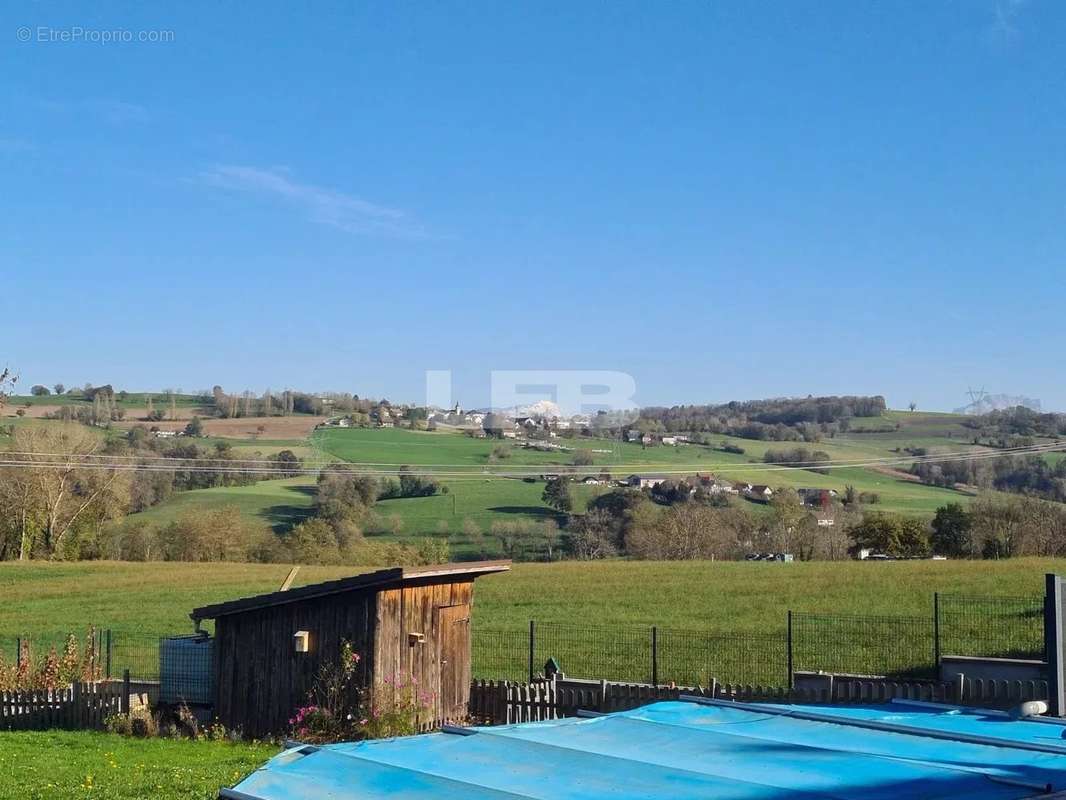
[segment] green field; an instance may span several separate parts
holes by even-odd
[[[0,800],[62,800],[97,797],[109,800],[214,800],[221,786],[231,786],[278,752],[278,748],[269,744],[217,742],[173,739],[133,739],[104,733],[48,731],[39,732],[0,733]]]
[[[951,490],[921,485],[895,475],[864,468],[839,468],[826,475],[806,470],[770,469],[761,462],[766,451],[793,447],[797,444],[728,438],[746,451],[742,456],[699,445],[643,447],[637,444],[599,439],[554,440],[563,445],[591,451],[596,465],[586,470],[591,475],[605,469],[618,479],[633,473],[670,474],[712,473],[732,479],[796,488],[813,486],[843,490],[851,484],[860,492],[873,492],[881,495],[881,510],[928,515],[947,502],[965,502],[968,496]],[[508,459],[491,463],[490,455],[497,442],[448,433],[423,433],[395,429],[377,430],[335,429],[316,433],[316,446],[344,460],[386,469],[407,465],[473,475],[488,469],[505,470],[534,466],[549,469],[572,464],[572,453],[547,453],[515,447]],[[855,434],[805,446],[826,452],[834,459],[860,460],[898,456],[892,448],[912,446],[907,427],[893,434]],[[452,487],[460,499],[453,501],[461,504],[465,495],[468,509],[490,510],[494,491],[505,491],[502,485],[496,490],[486,489],[482,482],[470,481]],[[404,516],[408,533],[415,524],[428,534],[436,527],[424,528],[424,511],[389,509]],[[913,415],[918,431],[925,434],[929,418],[949,415]],[[939,420],[937,430],[961,426]],[[946,450],[956,447],[950,440],[941,439]],[[397,506],[415,501],[392,501]],[[865,441],[868,436],[882,437],[875,441]]]
[[[761,462],[767,450],[794,447],[798,444],[727,438],[747,451],[743,455],[724,453],[714,447],[696,445],[644,447],[615,440],[560,437],[552,442],[573,449],[568,452],[544,452],[506,444],[511,455],[498,460],[491,455],[502,442],[468,437],[454,432],[423,432],[398,429],[330,429],[317,430],[309,440],[203,439],[205,446],[225,440],[241,458],[268,457],[285,448],[314,463],[335,458],[387,473],[404,466],[436,473],[448,492],[431,497],[392,499],[379,502],[366,525],[367,533],[407,541],[421,537],[447,535],[455,558],[497,554],[498,544],[491,538],[472,542],[462,531],[467,519],[488,535],[494,522],[558,518],[540,499],[544,483],[499,476],[499,472],[538,475],[572,465],[574,450],[590,450],[595,463],[577,474],[596,474],[605,469],[618,479],[633,473],[685,475],[700,472],[779,487],[824,487],[843,492],[846,486],[881,496],[879,510],[929,516],[945,502],[969,502],[968,494],[922,485],[892,472],[859,467],[836,468],[828,475],[797,469],[769,469]],[[313,501],[314,476],[264,482],[251,486],[181,492],[162,505],[132,517],[152,522],[168,522],[190,509],[235,505],[247,516],[281,533],[307,516]],[[858,461],[898,457],[905,447],[921,447],[951,451],[969,448],[962,416],[930,413],[888,412],[884,417],[856,422],[856,427],[899,426],[891,432],[871,433],[851,432],[805,447],[826,451],[832,458]],[[580,512],[601,489],[574,485],[575,509]]]
[[[208,488],[175,493],[168,501],[128,517],[131,522],[141,521],[156,524],[165,524],[173,521],[190,510],[217,510],[224,507],[235,506],[248,518],[266,523],[277,532],[284,532],[310,515],[314,497],[314,481],[305,477],[265,481],[245,486]]]
[[[1042,592],[1044,572],[1066,570],[1066,559],[1014,559],[1001,561],[811,562],[786,564],[737,562],[561,562],[549,564],[516,564],[510,572],[478,580],[474,617],[479,628],[523,629],[528,621],[652,625],[716,632],[780,630],[786,610],[826,613],[928,616],[934,591],[979,595],[1034,595]],[[190,632],[189,611],[196,606],[278,589],[290,567],[282,565],[210,563],[0,563],[0,640],[6,648],[16,635],[53,639],[93,624],[135,634]],[[303,567],[295,583],[301,585],[360,573],[359,567]]]

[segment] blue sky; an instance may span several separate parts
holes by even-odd
[[[468,405],[485,403],[491,369],[614,369],[632,374],[641,404],[692,403],[811,393],[884,393],[892,405],[946,410],[963,403],[967,385],[1039,397],[1048,408],[1066,409],[1061,311],[1066,237],[1066,5],[1046,1],[731,3],[668,3],[314,3],[306,11],[287,4],[6,4],[0,14],[0,292],[3,332],[0,360],[20,370],[24,384],[106,382],[127,388],[328,389],[419,400],[425,369],[453,369],[456,398]],[[135,41],[61,41],[104,31],[128,31]],[[162,32],[172,41],[138,42],[141,32]]]

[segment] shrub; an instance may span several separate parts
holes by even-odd
[[[105,729],[109,732],[125,736],[140,738],[153,738],[159,734],[159,723],[148,707],[141,707],[131,711],[129,715],[120,714],[112,715],[105,720]]]
[[[77,637],[72,634],[68,637],[61,655],[54,647],[50,648],[43,658],[35,659],[30,642],[24,642],[15,664],[8,664],[0,651],[0,691],[13,691],[43,689],[55,689],[67,686],[76,681],[87,682],[101,679],[101,671],[94,646],[95,631],[91,626],[87,631],[84,649],[79,648]]]
[[[424,718],[432,703],[432,696],[418,687],[416,679],[411,677],[391,681],[388,677],[383,680],[384,684],[391,687],[391,697],[387,699],[379,698],[378,703],[359,719],[355,727],[357,738],[377,739],[411,735],[418,732],[419,720]]]
[[[345,640],[336,659],[323,664],[316,675],[307,704],[297,709],[289,722],[294,736],[301,741],[317,743],[344,740],[379,738],[407,735],[417,732],[419,723],[431,708],[432,696],[418,689],[416,680],[411,676],[393,681],[386,677],[383,684],[392,689],[376,700],[367,696],[360,681],[366,675],[360,670],[361,656]]]
[[[588,466],[594,464],[594,455],[589,449],[579,449],[574,452],[573,459],[573,464],[576,466]]]
[[[104,722],[105,730],[110,733],[126,736],[131,736],[131,730],[130,717],[124,714],[115,714],[107,717]]]

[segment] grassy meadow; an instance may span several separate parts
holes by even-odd
[[[478,579],[474,615],[478,628],[523,629],[527,621],[651,625],[712,632],[770,632],[780,630],[786,610],[825,613],[925,616],[931,613],[932,592],[978,595],[1040,595],[1044,572],[1066,570],[1066,559],[1015,559],[1001,561],[811,562],[786,564],[758,562],[660,562],[618,561],[515,564],[509,573]],[[0,643],[18,636],[53,639],[93,624],[133,634],[151,635],[191,631],[188,612],[196,606],[276,590],[287,575],[289,566],[229,563],[11,562],[0,564]],[[303,567],[297,577],[296,586],[365,572],[360,567]]]

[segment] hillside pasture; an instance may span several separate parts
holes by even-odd
[[[378,501],[365,525],[369,536],[404,542],[428,536],[448,536],[454,558],[468,558],[498,554],[499,543],[490,537],[487,541],[471,540],[462,530],[468,519],[486,536],[490,533],[493,523],[518,520],[536,521],[561,518],[541,501],[544,481],[528,483],[522,480],[493,478],[485,480],[461,479],[443,482],[449,492],[428,497],[400,498]],[[262,522],[281,534],[311,515],[315,494],[315,476],[301,476],[296,478],[263,481],[247,486],[200,489],[177,493],[161,504],[126,518],[126,524],[141,522],[162,526],[192,511],[212,511],[234,505],[249,519]],[[574,485],[575,508],[583,510],[587,501],[601,488]]]
[[[733,480],[796,488],[807,487],[831,488],[843,492],[847,485],[853,485],[857,491],[875,493],[881,497],[880,510],[929,515],[946,502],[967,502],[967,494],[923,485],[899,476],[860,467],[833,468],[827,476],[810,470],[789,469],[762,463],[766,451],[797,447],[798,443],[758,441],[729,437],[730,442],[745,449],[743,456],[700,445],[642,447],[636,444],[602,439],[558,439],[552,441],[592,452],[595,465],[578,469],[578,474],[596,474],[603,469],[620,479],[631,473],[691,475],[712,473]],[[532,466],[546,471],[573,463],[573,453],[547,453],[511,445],[510,458],[492,461],[491,451],[501,443],[497,440],[476,439],[453,433],[423,433],[394,429],[332,429],[317,432],[314,442],[325,451],[345,460],[377,469],[395,469],[402,465],[465,474],[527,469]],[[865,445],[859,454],[848,444],[835,444],[835,440],[802,446],[825,451],[833,458],[849,459],[886,457],[894,454],[879,447]],[[465,498],[471,515],[483,499],[490,503],[491,484],[474,482],[464,477],[453,489],[458,497],[452,501],[458,506]],[[426,503],[410,516],[413,521],[430,518],[428,511],[434,504]],[[396,513],[406,513],[398,506],[411,500],[396,501]]]
[[[499,555],[499,543],[490,536],[493,523],[519,520],[534,521],[553,520],[561,524],[563,517],[542,502],[541,497],[545,485],[543,481],[497,478],[473,479],[460,478],[441,482],[449,491],[428,497],[383,499],[373,507],[374,529],[379,532],[388,531],[396,518],[401,524],[397,533],[386,534],[388,538],[404,541],[426,536],[447,536],[453,558],[495,557]],[[574,484],[572,491],[575,511],[583,511],[588,501],[606,488]],[[462,530],[469,519],[484,537],[472,539]]]
[[[172,522],[183,514],[194,511],[210,511],[232,506],[237,507],[243,516],[262,522],[278,533],[284,532],[310,515],[314,500],[315,486],[313,477],[302,477],[263,481],[245,486],[219,487],[178,492],[165,502],[126,518],[127,523],[144,522],[160,525]]]

